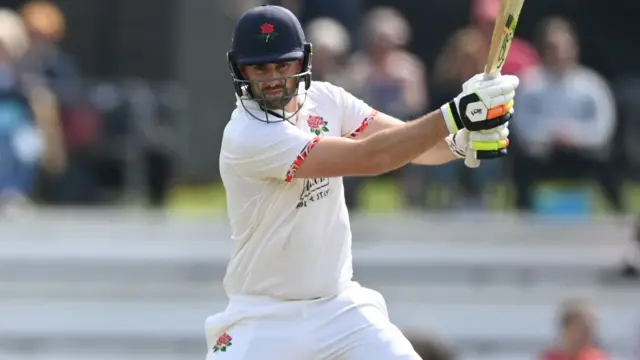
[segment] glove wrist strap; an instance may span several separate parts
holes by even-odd
[[[455,101],[451,101],[445,104],[440,108],[443,116],[445,120],[445,122],[450,134],[455,134],[459,130],[465,128],[460,118]]]

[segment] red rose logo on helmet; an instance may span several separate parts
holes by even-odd
[[[214,353],[219,351],[222,352],[226,352],[227,348],[231,346],[232,337],[227,333],[224,333],[218,338],[216,343],[213,347],[213,351]]]
[[[260,26],[260,28],[261,34],[259,35],[265,42],[269,42],[270,40],[279,34],[275,32],[275,26],[269,23],[265,23]]]
[[[274,32],[274,25],[272,24],[266,23],[262,25],[261,26],[260,28],[264,35],[265,34],[270,34]]]
[[[307,121],[307,123],[312,133],[319,135],[329,131],[328,126],[328,122],[324,120],[321,116],[311,115],[310,115]]]

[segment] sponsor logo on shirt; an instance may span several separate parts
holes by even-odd
[[[316,201],[319,201],[329,196],[330,191],[329,180],[328,178],[317,178],[315,179],[305,179],[299,201],[296,208],[300,208],[307,207],[312,204]]]

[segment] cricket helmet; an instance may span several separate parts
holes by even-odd
[[[236,25],[233,36],[231,49],[227,54],[227,58],[234,84],[235,91],[243,105],[245,100],[255,100],[267,114],[267,118],[258,120],[269,122],[277,122],[287,120],[294,115],[285,116],[284,107],[294,98],[299,95],[305,95],[311,84],[311,68],[312,46],[307,40],[301,25],[299,21],[291,11],[283,7],[270,5],[262,5],[249,10],[242,15]],[[291,93],[284,92],[282,102],[282,116],[265,108],[266,99],[263,95],[254,93],[248,80],[241,71],[241,66],[285,62],[298,60],[302,63],[300,72],[292,76],[262,80],[260,82],[268,82],[276,80],[285,81],[295,77],[296,90]],[[305,84],[301,90],[301,82]],[[273,119],[274,115],[278,119]]]

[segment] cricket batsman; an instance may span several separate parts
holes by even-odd
[[[519,81],[515,76],[500,76],[488,81],[481,73],[468,80],[459,95],[437,110],[412,121],[404,122],[379,112],[341,88],[325,82],[312,82],[312,49],[295,14],[284,8],[266,5],[248,10],[238,21],[227,57],[238,103],[224,131],[220,155],[220,172],[226,192],[234,250],[223,282],[230,301],[225,311],[206,318],[207,360],[364,360],[420,359],[401,331],[390,322],[384,298],[380,293],[362,286],[353,280],[350,221],[344,197],[342,176],[376,176],[409,164],[437,165],[461,159],[477,150],[489,151],[489,158],[503,156],[508,144],[508,123],[513,113],[513,100]]]

